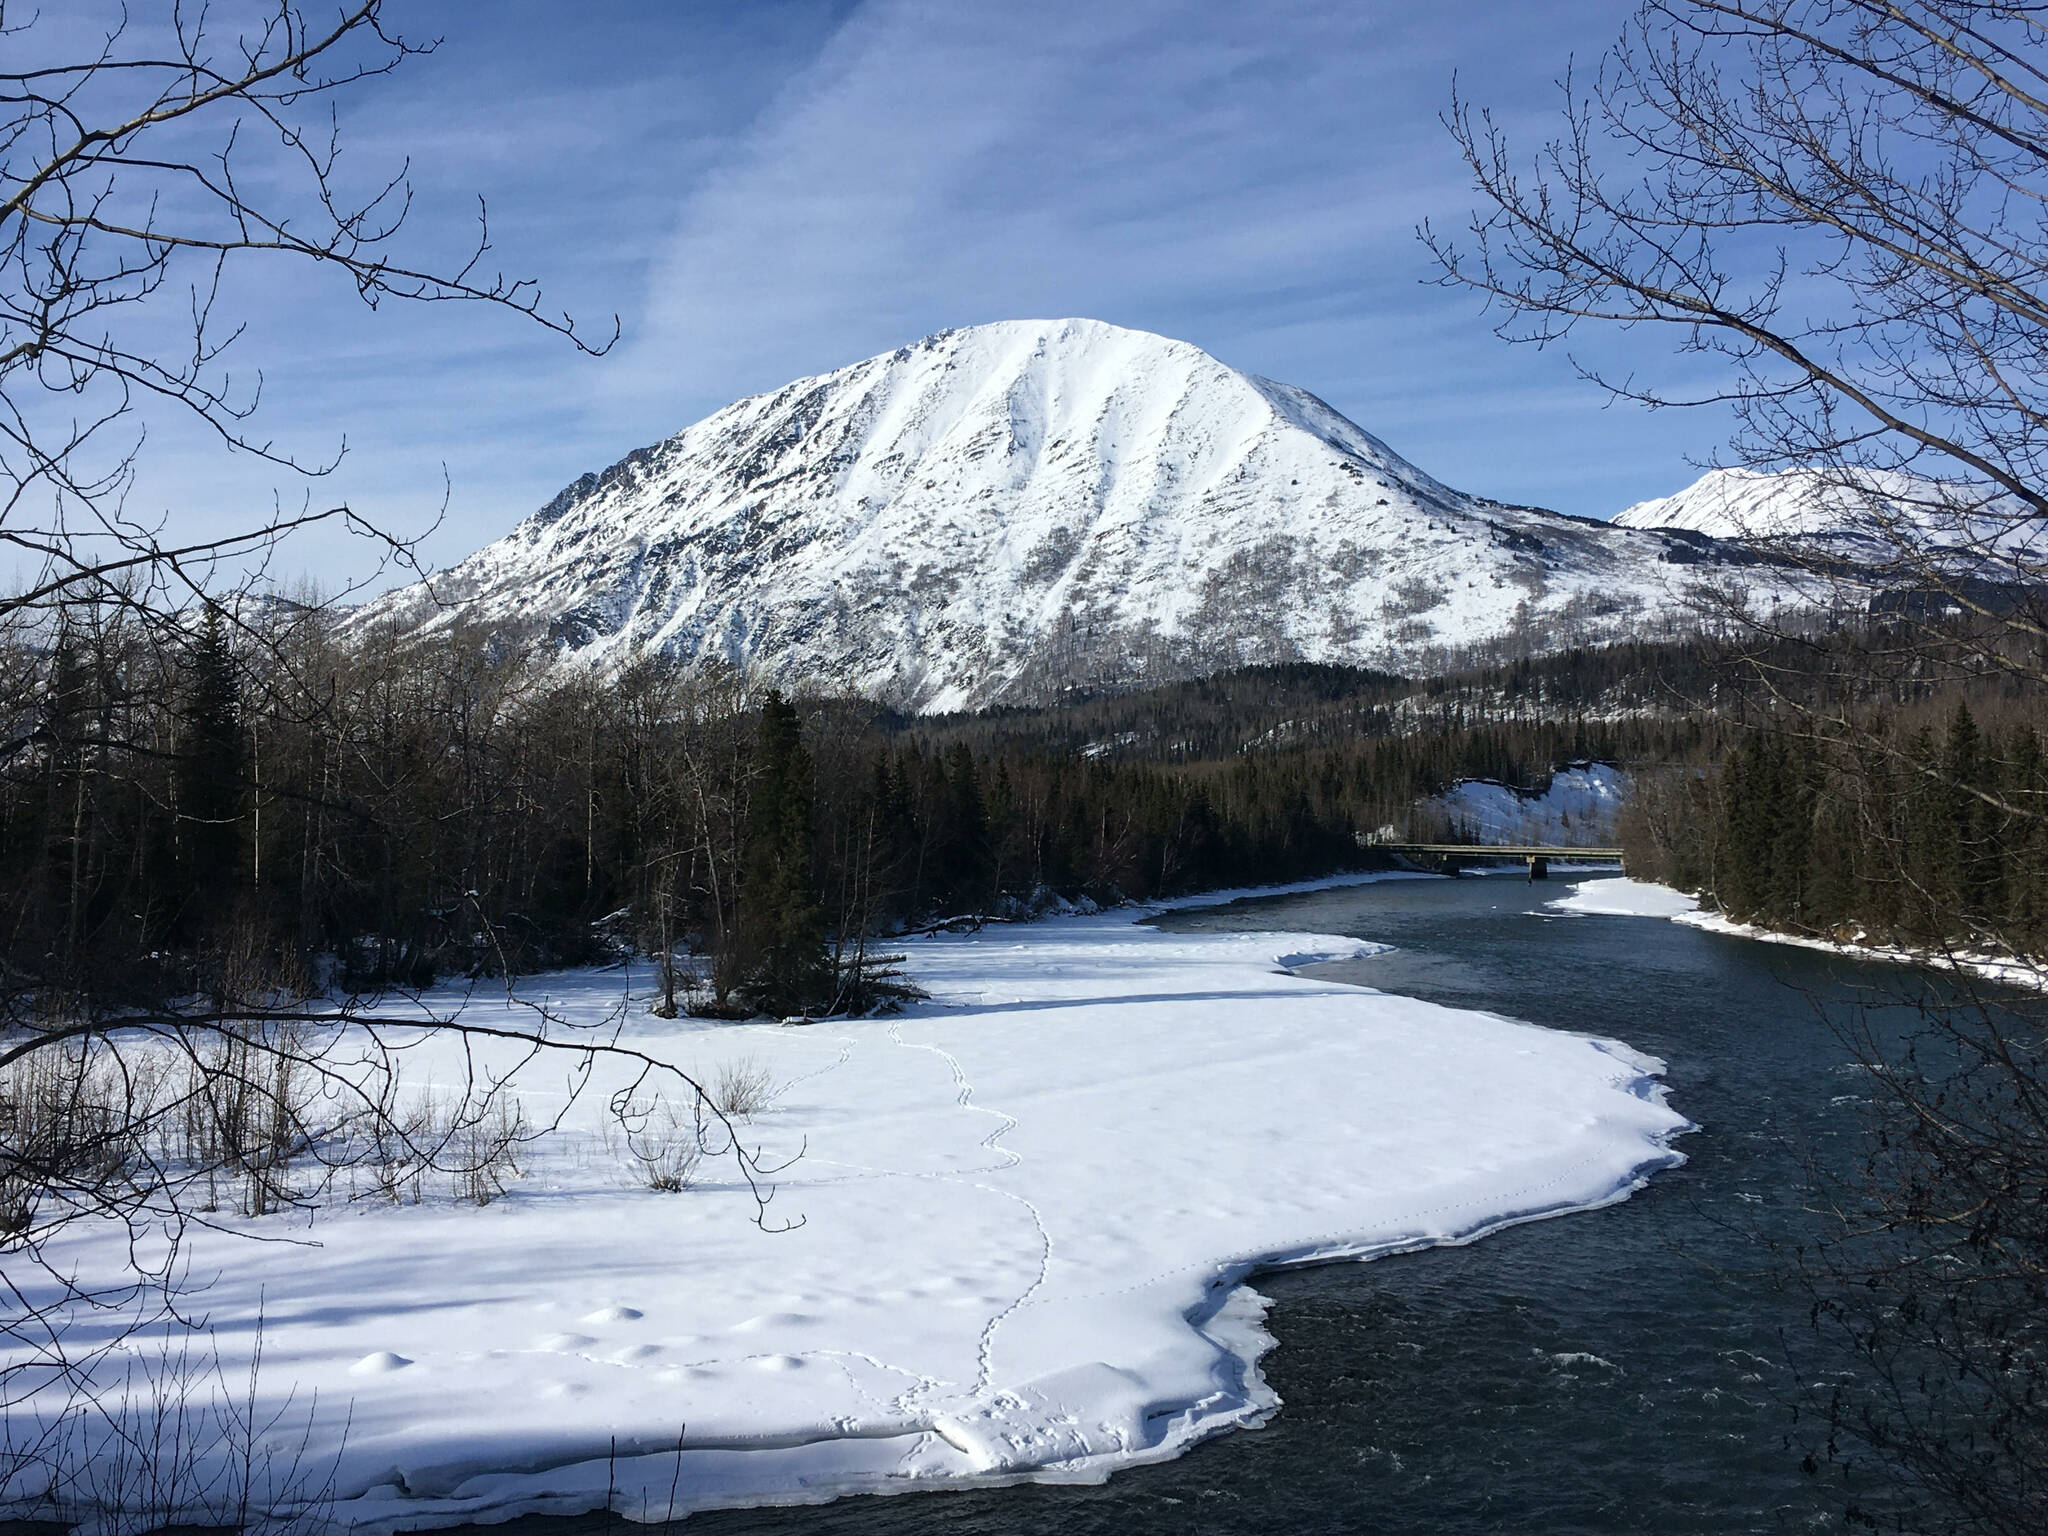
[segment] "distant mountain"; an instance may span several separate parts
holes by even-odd
[[[1043,699],[1070,687],[1168,680],[1247,663],[1308,660],[1406,669],[1501,645],[1538,651],[1678,626],[1703,580],[1783,581],[1746,554],[1684,529],[1639,530],[1489,501],[1446,487],[1306,391],[1236,371],[1189,344],[1084,319],[1007,322],[954,331],[736,404],[571,486],[505,536],[439,577],[372,603],[355,621],[424,634],[453,624],[526,629],[551,639],[569,662],[605,666],[653,651],[755,664],[781,680],[859,692],[926,712]]]
[[[1688,531],[1721,540],[1745,539],[1816,548],[1829,556],[1876,568],[1893,564],[1903,549],[1969,551],[1992,567],[1977,574],[2011,577],[2014,556],[2037,563],[2048,551],[2039,523],[2011,498],[1975,496],[1958,484],[1900,471],[1858,471],[1853,481],[1803,468],[1773,472],[1717,468],[1672,496],[1636,503],[1614,516],[1616,526],[1663,531]]]
[[[1681,529],[1719,539],[1805,537],[1850,531],[1862,524],[1862,510],[1841,487],[1827,485],[1812,473],[1796,471],[1774,473],[1743,469],[1714,469],[1675,494],[1634,504],[1613,516],[1614,525],[1642,529]]]

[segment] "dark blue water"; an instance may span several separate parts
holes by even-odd
[[[1516,1228],[1467,1247],[1267,1276],[1257,1285],[1275,1300],[1266,1372],[1285,1405],[1268,1428],[1223,1436],[1169,1465],[1132,1470],[1095,1489],[1039,1487],[850,1500],[822,1508],[711,1514],[688,1521],[690,1536],[744,1532],[890,1533],[1469,1532],[1773,1532],[1841,1529],[1842,1485],[1803,1473],[1793,1373],[1819,1378],[1833,1363],[1811,1352],[1804,1292],[1783,1282],[1772,1245],[1816,1231],[1808,1195],[1815,1166],[1852,1170],[1861,1137],[1862,1077],[1821,1012],[1912,990],[1913,972],[1711,935],[1656,919],[1546,916],[1540,905],[1569,887],[1496,878],[1392,883],[1174,915],[1161,923],[1177,929],[1281,928],[1347,934],[1396,944],[1396,951],[1325,972],[1369,986],[1620,1039],[1666,1058],[1672,1102],[1702,1127],[1679,1144],[1690,1160],[1621,1206]]]

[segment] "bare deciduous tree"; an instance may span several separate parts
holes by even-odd
[[[1594,326],[1667,331],[1699,390],[1667,389],[1581,367],[1617,396],[1655,406],[1709,404],[1733,410],[1735,465],[1793,472],[1850,534],[1832,539],[1798,527],[1755,529],[1761,554],[1804,567],[1860,630],[1852,644],[1757,617],[1756,675],[1787,727],[1868,805],[1871,784],[1921,784],[1961,807],[1980,802],[2008,825],[2038,826],[2048,811],[2028,780],[1966,772],[1886,728],[1874,709],[1895,677],[1999,677],[2035,717],[2048,687],[2048,7],[1988,0],[1646,0],[1590,85],[1565,81],[1564,132],[1525,161],[1489,116],[1459,99],[1447,117],[1481,198],[1464,235],[1423,230],[1446,282],[1474,287],[1496,303],[1503,337],[1548,346]],[[1856,1038],[1884,1101],[1865,1178],[1836,1193],[1841,1241],[1802,1259],[1822,1334],[1850,1346],[1861,1369],[1821,1404],[1827,1454],[1869,1453],[1921,1502],[1920,1524],[2019,1533],[2048,1525],[2048,1239],[2040,1215],[2048,1178],[2040,1007],[1984,994],[1966,976],[1927,1005],[1911,1042],[1874,1029]],[[2017,955],[2032,941],[1997,910],[1951,911],[1948,931]],[[1804,665],[1841,669],[1838,687],[1777,685]],[[1895,842],[1898,882],[1917,879],[1902,842]]]
[[[168,416],[199,426],[222,449],[316,480],[338,461],[281,447],[257,428],[261,373],[233,369],[237,299],[250,264],[317,268],[364,304],[472,302],[514,314],[595,353],[610,345],[545,309],[535,284],[496,272],[482,203],[473,245],[450,264],[411,258],[400,240],[413,195],[404,164],[364,181],[344,165],[337,102],[433,49],[398,32],[383,0],[266,0],[233,10],[175,3],[28,10],[0,1],[0,642],[9,666],[0,765],[65,763],[82,800],[88,785],[121,784],[123,762],[175,758],[182,744],[135,735],[114,690],[65,688],[66,669],[125,673],[137,644],[166,659],[131,676],[173,674],[198,606],[235,624],[252,687],[300,656],[231,596],[256,592],[285,537],[314,523],[342,523],[406,566],[415,541],[342,503],[256,513],[232,533],[193,537],[129,503],[147,427]],[[616,1022],[578,1028],[538,1008],[493,1027],[401,996],[380,1006],[310,1004],[249,945],[239,968],[222,959],[209,999],[179,1006],[81,998],[6,939],[0,1058],[0,1416],[18,1428],[51,1402],[61,1426],[98,1411],[118,1437],[125,1405],[106,1396],[99,1369],[136,1331],[179,1319],[181,1239],[226,1206],[250,1216],[300,1207],[358,1174],[394,1198],[431,1170],[480,1203],[501,1192],[522,1143],[550,1128],[526,1121],[508,1085],[520,1063],[554,1055],[585,1078],[601,1060],[627,1080],[612,1109],[623,1120],[650,1084],[718,1121],[723,1115],[686,1073],[618,1043]],[[421,1029],[459,1032],[471,1050],[506,1056],[430,1104],[409,1100],[400,1081],[403,1040]],[[62,1481],[83,1437],[65,1433],[0,1436],[0,1499],[39,1474]],[[126,1273],[81,1280],[62,1244],[87,1223],[126,1233]],[[251,723],[248,770],[256,815],[281,788],[262,781],[262,734],[300,721]],[[766,1208],[760,1158],[733,1135],[729,1151]],[[95,1311],[128,1319],[81,1342],[77,1318]],[[74,899],[97,855],[73,837]],[[72,718],[70,693],[102,701],[97,718]],[[301,680],[276,692],[319,704],[322,690]]]
[[[1567,342],[1586,324],[1668,330],[1677,351],[1705,361],[1707,383],[1690,392],[1580,368],[1612,394],[1653,406],[1717,404],[1735,414],[1734,464],[1802,472],[1809,496],[1867,534],[1877,568],[1849,573],[1843,551],[1758,528],[1772,552],[1843,581],[1852,603],[1903,587],[1938,598],[1900,613],[1964,612],[1986,620],[1980,658],[2040,683],[2048,621],[2041,594],[2048,557],[2048,251],[2048,92],[2041,7],[1965,0],[1660,0],[1643,5],[1589,88],[1566,81],[1565,132],[1524,164],[1489,115],[1457,100],[1448,119],[1483,201],[1464,237],[1423,229],[1446,282],[1473,286],[1497,301],[1504,338],[1545,345]]]
[[[344,169],[334,104],[350,91],[433,49],[393,29],[384,0],[348,0],[338,8],[265,0],[243,26],[202,5],[66,7],[60,16],[0,3],[8,69],[0,72],[0,540],[21,578],[0,600],[0,620],[82,604],[182,607],[227,579],[246,581],[285,535],[313,523],[340,521],[407,562],[411,543],[343,504],[272,513],[230,534],[192,539],[126,505],[144,426],[163,408],[201,425],[226,450],[257,457],[293,474],[322,474],[335,460],[300,458],[255,430],[261,376],[234,374],[228,354],[240,332],[232,304],[249,262],[304,264],[330,271],[365,304],[471,301],[515,312],[595,351],[568,317],[545,313],[535,284],[493,272],[483,207],[470,253],[448,266],[409,261],[398,241],[413,196],[404,165],[392,168],[357,196]]]

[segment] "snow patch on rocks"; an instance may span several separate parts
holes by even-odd
[[[1441,795],[1421,801],[1417,808],[1420,824],[1436,823],[1448,829],[1452,840],[1494,844],[1527,844],[1592,847],[1607,846],[1615,842],[1615,819],[1632,783],[1627,772],[1605,763],[1579,764],[1554,773],[1542,792],[1531,794],[1492,780],[1463,780]]]

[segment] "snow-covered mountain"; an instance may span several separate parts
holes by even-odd
[[[1403,667],[1507,637],[1540,650],[1676,625],[1702,579],[1780,577],[1684,529],[1643,531],[1491,502],[1446,487],[1305,391],[1235,371],[1191,345],[1086,319],[1006,322],[959,330],[737,403],[572,485],[510,533],[439,577],[370,604],[356,621],[421,633],[460,623],[543,631],[574,662],[607,666],[651,650],[756,665],[777,679],[863,693],[927,712],[1046,697],[1062,687],[1193,675],[1243,663],[1298,659]]]
[[[1614,516],[1615,525],[1648,530],[1685,530],[1722,540],[1747,539],[1818,548],[1827,554],[1879,568],[1894,564],[1903,549],[1954,552],[1961,558],[1984,559],[1994,580],[2017,557],[2029,563],[2048,553],[2038,521],[2011,498],[1974,494],[1959,484],[1896,470],[1860,470],[1852,477],[1796,468],[1774,472],[1732,468],[1711,470],[1677,494],[1634,504]]]
[[[1863,510],[1843,487],[1830,485],[1811,473],[1795,471],[1776,473],[1744,469],[1713,469],[1674,495],[1637,502],[1613,516],[1615,525],[1643,529],[1684,529],[1718,539],[1807,537],[1848,531],[1861,523]]]

